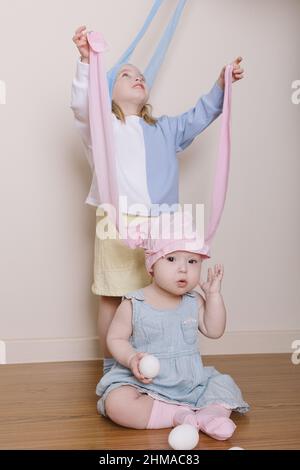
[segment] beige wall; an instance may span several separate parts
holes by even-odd
[[[83,204],[89,188],[90,175],[79,137],[74,129],[72,112],[69,107],[71,83],[78,54],[71,39],[75,28],[84,23],[90,29],[102,31],[112,48],[107,57],[107,67],[113,64],[137,31],[152,4],[152,0],[69,0],[48,2],[35,0],[0,0],[0,33],[1,55],[0,80],[6,84],[6,104],[0,104],[1,253],[0,272],[0,361],[15,362],[74,360],[98,357],[96,334],[97,298],[91,292],[95,221],[95,208]],[[240,55],[245,59],[246,79],[234,85],[232,127],[232,159],[229,190],[223,220],[214,243],[211,263],[222,262],[226,266],[223,291],[228,310],[227,334],[219,341],[205,340],[203,353],[227,353],[291,351],[292,340],[300,339],[299,258],[299,192],[300,105],[291,103],[292,81],[300,79],[299,56],[300,0],[188,0],[188,4],[152,95],[155,114],[177,114],[190,108],[199,96],[208,91],[216,79],[222,66]],[[208,202],[218,144],[220,119],[205,131],[181,156],[180,202]],[[153,43],[176,1],[167,0],[160,16],[132,59],[140,68],[145,65],[143,58],[153,50]]]

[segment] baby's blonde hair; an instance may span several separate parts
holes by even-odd
[[[152,105],[148,103],[144,105],[140,111],[139,116],[145,120],[145,122],[151,125],[155,125],[157,121],[157,119],[152,116]],[[112,111],[119,120],[124,123],[126,122],[124,113],[120,106],[113,100],[112,101]]]

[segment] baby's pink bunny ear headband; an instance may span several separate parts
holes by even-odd
[[[145,252],[145,262],[147,271],[152,274],[153,266],[156,261],[167,254],[177,251],[185,251],[199,254],[204,258],[210,258],[209,248],[204,242],[203,238],[199,237],[196,230],[194,229],[191,216],[189,214],[177,213],[172,213],[171,216],[164,217],[164,213],[157,217],[128,228],[127,237],[125,241],[126,245],[133,249],[138,248],[143,248]]]

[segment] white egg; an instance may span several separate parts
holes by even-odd
[[[175,427],[170,433],[168,438],[168,442],[171,448],[175,450],[190,450],[196,447],[198,443],[199,439],[199,435],[198,431],[196,427],[189,424],[182,424]]]
[[[160,368],[160,364],[158,359],[154,356],[149,354],[149,355],[144,356],[139,363],[139,369],[141,373],[142,374],[147,378],[153,378],[158,375]]]
[[[227,450],[245,450],[243,448],[239,447],[232,447]]]

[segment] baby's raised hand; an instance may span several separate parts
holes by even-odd
[[[209,268],[208,271],[207,277],[207,281],[200,281],[199,284],[201,288],[202,288],[206,295],[220,292],[221,288],[221,283],[223,276],[224,272],[224,268],[222,264],[218,264],[214,266],[214,269]]]
[[[134,376],[141,382],[145,384],[147,384],[151,383],[152,379],[147,378],[142,375],[139,369],[139,363],[142,358],[147,355],[147,353],[139,352],[138,352],[130,359],[129,366]]]

